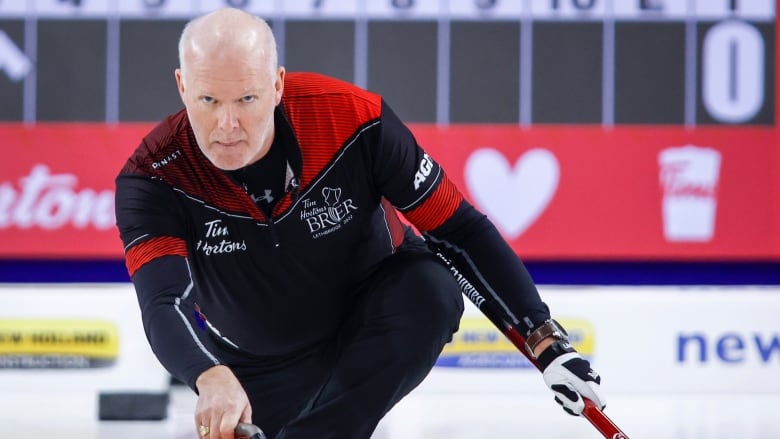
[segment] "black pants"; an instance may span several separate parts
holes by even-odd
[[[388,258],[357,293],[355,305],[337,337],[332,342],[291,361],[269,367],[267,362],[238,355],[228,349],[221,349],[223,361],[231,367],[248,393],[253,412],[252,420],[271,438],[282,439],[316,438],[368,439],[383,416],[427,376],[441,351],[457,329],[463,310],[463,300],[458,286],[451,274],[432,254],[413,249],[400,251]]]

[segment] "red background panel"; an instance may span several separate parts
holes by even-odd
[[[599,260],[780,260],[780,225],[777,217],[780,180],[775,128],[722,127],[619,127],[610,129],[586,126],[458,125],[440,126],[411,125],[421,145],[441,164],[470,201],[492,218],[517,252],[526,259]],[[70,204],[79,196],[112,193],[115,175],[152,124],[122,124],[114,126],[69,123],[26,126],[19,124],[0,124],[0,136],[7,148],[4,160],[0,161],[0,257],[45,258],[119,258],[123,251],[112,218],[106,218],[106,211],[113,213],[113,206],[88,204],[87,212]],[[717,150],[721,156],[714,235],[707,241],[670,241],[665,238],[662,211],[663,190],[659,178],[658,154],[665,148],[693,145]],[[551,166],[557,169],[558,179],[548,203],[541,206],[538,216],[528,214],[531,203],[522,200],[544,188],[544,178],[527,178]],[[488,162],[487,157],[497,162],[495,167],[480,169],[479,176],[467,182],[466,167]],[[34,170],[47,170],[46,185],[32,191],[29,179]],[[519,227],[518,218],[528,219]]]
[[[550,203],[533,224],[518,236],[506,235],[517,252],[527,258],[562,259],[722,259],[777,258],[779,253],[777,212],[778,194],[776,136],[774,129],[722,127],[687,129],[680,127],[625,127],[605,129],[599,127],[545,126],[524,129],[514,126],[413,126],[419,141],[445,168],[450,176],[476,206],[493,218],[490,206],[500,201],[485,203],[475,198],[464,177],[464,164],[477,149],[490,148],[502,154],[515,175],[520,171],[516,165],[523,155],[536,148],[545,149],[555,156],[560,169],[559,185]],[[669,242],[664,238],[661,203],[663,193],[659,180],[658,154],[664,149],[689,144],[716,149],[722,155],[717,197],[716,229],[712,239],[706,242]],[[516,191],[537,189],[495,185],[495,197],[505,203],[517,202]],[[524,206],[514,206],[520,216]]]
[[[104,200],[113,196],[114,179],[124,162],[152,125],[146,124],[125,124],[113,126],[98,124],[53,123],[27,126],[19,124],[0,124],[0,136],[5,146],[4,158],[0,163],[0,257],[70,258],[121,257],[123,253],[113,217],[113,204],[89,204],[93,209],[76,208],[67,201],[79,196],[103,194]],[[43,185],[34,190],[29,179],[35,169],[46,172],[47,177],[36,180]]]

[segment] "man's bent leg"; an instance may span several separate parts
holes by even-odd
[[[282,429],[277,439],[322,438],[355,439],[368,439],[383,416],[402,398],[420,383],[430,371],[444,346],[457,329],[463,310],[463,299],[458,286],[451,274],[432,254],[415,251],[402,251],[390,257],[385,266],[379,269],[357,300],[358,305],[343,330],[333,371],[319,394],[302,414]]]

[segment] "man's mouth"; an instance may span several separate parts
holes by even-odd
[[[221,146],[228,147],[232,147],[237,145],[242,141],[238,140],[234,140],[236,141],[217,141],[216,143]]]

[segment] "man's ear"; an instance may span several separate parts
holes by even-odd
[[[184,102],[184,83],[183,76],[182,72],[180,68],[176,68],[174,73],[177,86],[182,102]]]
[[[277,73],[275,84],[275,103],[277,106],[280,102],[283,94],[284,87],[285,69],[284,67],[279,67]]]

